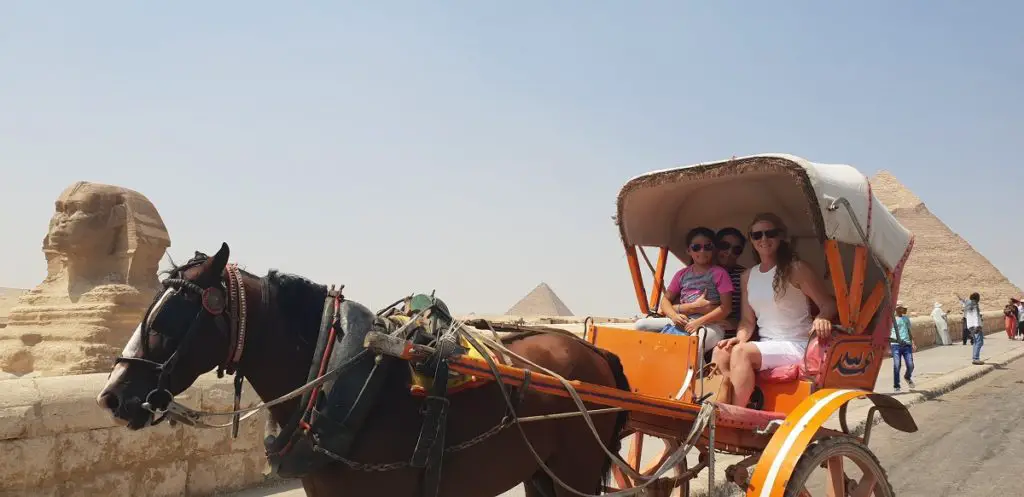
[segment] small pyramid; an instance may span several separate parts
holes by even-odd
[[[573,316],[572,312],[554,292],[547,284],[542,282],[534,289],[509,309],[505,314],[516,316]]]
[[[1010,297],[1019,297],[1022,292],[984,256],[930,212],[924,203],[888,171],[882,171],[870,179],[873,193],[903,225],[914,234],[914,245],[904,270],[899,298],[907,303],[910,314],[929,315],[935,302],[941,302],[944,309],[952,314],[961,313],[961,307],[954,294],[958,293],[965,298],[975,290],[981,294],[982,312],[1001,310]]]

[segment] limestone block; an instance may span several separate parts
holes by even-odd
[[[57,478],[62,479],[76,479],[89,474],[109,471],[118,467],[115,460],[116,452],[115,446],[111,442],[111,429],[99,429],[85,431],[56,434],[57,446]]]
[[[106,374],[89,374],[83,375],[39,378],[35,380],[40,393],[41,403],[41,415],[43,426],[49,433],[59,433],[113,427],[117,426],[110,413],[100,408],[95,402],[95,398],[105,382]]]
[[[131,490],[134,475],[129,471],[112,471],[89,476],[64,483],[61,492],[61,497],[84,497],[146,495],[137,493],[133,494]]]
[[[34,380],[30,379],[10,379],[0,381],[0,407],[7,407],[33,405],[39,402],[40,394]]]
[[[109,433],[110,457],[118,468],[136,467],[140,465],[146,465],[152,462],[176,460],[186,457],[187,452],[183,445],[184,433],[196,429],[179,426],[172,427],[167,421],[135,432],[123,427],[118,427],[101,430]]]
[[[62,485],[58,483],[43,487],[35,487],[18,490],[4,490],[0,491],[0,495],[7,497],[60,497],[60,492]]]
[[[37,438],[8,440],[0,441],[0,496],[8,490],[23,489],[48,483],[55,477],[56,471],[57,449],[56,438],[51,436]]]
[[[188,476],[187,491],[189,495],[209,495],[215,492],[221,492],[242,489],[265,481],[269,473],[264,453],[260,451],[236,452],[226,456],[218,456],[190,459],[188,463]]]
[[[28,434],[31,426],[37,426],[39,422],[39,414],[37,410],[34,406],[19,406],[13,407],[0,408],[0,440],[6,440],[24,437]]]
[[[187,462],[188,466],[188,471],[186,487],[186,491],[188,495],[210,495],[214,493],[218,490],[218,485],[216,471],[217,459],[212,458],[208,459],[191,459]]]
[[[142,470],[135,483],[133,495],[144,495],[148,497],[168,497],[185,495],[186,489],[188,465],[187,461],[179,460],[171,463]]]

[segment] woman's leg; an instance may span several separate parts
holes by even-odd
[[[761,355],[756,345],[750,342],[746,342],[733,347],[732,355],[730,359],[731,369],[729,378],[733,387],[733,405],[746,406],[754,390],[755,382],[755,374],[761,367]]]

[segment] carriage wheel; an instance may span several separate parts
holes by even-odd
[[[829,437],[816,442],[802,455],[797,464],[786,488],[785,497],[807,497],[816,496],[839,497],[894,497],[894,492],[885,472],[878,460],[864,444],[855,439],[844,437]]]
[[[663,463],[680,445],[678,441],[673,440],[661,439],[664,444],[664,448],[656,458],[647,464],[643,464],[644,454],[644,434],[637,432],[631,432],[625,434],[621,439],[624,443],[628,442],[630,447],[629,453],[623,460],[643,476],[652,476]],[[672,477],[674,472],[671,470],[647,487],[644,494],[651,497],[665,497],[688,496],[688,481],[682,481],[677,484]],[[640,483],[635,481],[617,466],[613,464],[611,468],[612,479],[606,490],[612,492],[634,488]],[[685,459],[674,467],[675,475],[686,471],[686,464]],[[647,451],[648,456],[657,449],[651,448]]]

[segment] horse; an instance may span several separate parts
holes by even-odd
[[[150,404],[154,392],[165,391],[168,401],[191,386],[199,376],[215,370],[245,378],[263,402],[279,399],[307,383],[330,289],[304,277],[272,270],[261,278],[228,264],[229,248],[225,242],[212,258],[197,251],[192,259],[168,271],[163,286],[114,365],[107,382],[95,400],[128,430],[141,430],[160,421]],[[511,405],[518,416],[532,417],[578,411],[577,405],[569,399],[524,388],[503,387],[517,396],[515,404],[507,403],[498,381],[492,381],[450,395],[443,461],[435,490],[439,497],[496,496],[524,482],[527,497],[565,497],[577,494],[555,483],[537,460],[542,461],[557,478],[577,492],[600,494],[607,482],[611,459],[595,438],[595,431],[606,448],[617,455],[628,414],[624,411],[592,414],[593,430],[579,417],[555,417],[522,424],[516,429],[502,429]],[[325,465],[300,476],[307,497],[366,495],[395,496],[430,495],[423,490],[424,470],[408,464],[423,425],[424,398],[410,393],[410,367],[390,367],[345,460]],[[501,339],[512,353],[570,379],[629,391],[629,384],[617,356],[568,333],[522,333]],[[270,418],[279,427],[287,426],[302,407],[298,397],[268,407]],[[538,369],[514,358],[510,365],[534,371]]]

